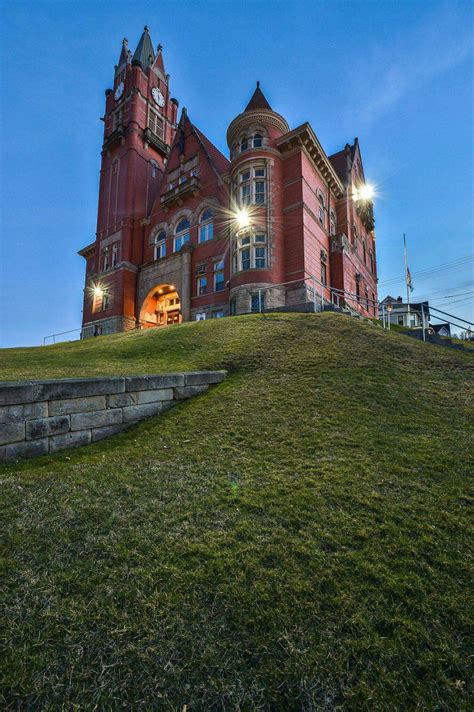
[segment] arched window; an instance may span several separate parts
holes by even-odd
[[[154,237],[154,260],[160,259],[166,256],[166,233],[163,229]]]
[[[319,204],[318,213],[319,217],[319,221],[321,225],[324,225],[324,210],[325,206],[324,203],[324,199],[322,195],[318,195]]]
[[[210,208],[206,208],[201,214],[199,222],[200,222],[199,231],[199,243],[203,243],[212,239],[213,237],[213,213]]]
[[[240,146],[240,151],[242,152],[247,150],[248,148],[248,141],[247,137],[245,137],[241,139]]]
[[[174,246],[174,252],[178,252],[182,248],[185,243],[189,242],[190,238],[190,224],[188,218],[182,218],[178,223],[175,229]]]
[[[262,147],[263,142],[263,138],[261,134],[256,132],[253,138],[253,146],[254,148],[258,148]]]
[[[331,209],[330,216],[330,235],[335,237],[336,233],[336,218],[334,213]]]

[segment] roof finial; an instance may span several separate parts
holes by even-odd
[[[256,84],[257,88],[260,88],[260,81],[257,80]]]
[[[149,33],[149,26],[147,25],[144,26],[144,31],[148,33]]]
[[[157,52],[162,51],[163,47],[161,43],[160,42],[157,46]]]
[[[128,47],[128,40],[127,38],[123,38],[122,43],[123,46]]]

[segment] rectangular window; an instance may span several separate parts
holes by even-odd
[[[327,268],[325,263],[323,262],[321,262],[321,282],[325,287],[327,284]]]
[[[254,172],[254,177],[258,178],[259,177],[265,177],[265,169],[263,168],[259,169],[255,169]]]
[[[207,292],[207,278],[204,276],[202,276],[198,278],[197,283],[197,290],[198,296],[205,295]]]
[[[170,182],[169,185],[169,190],[171,190],[175,188],[175,184],[174,182]]]
[[[255,250],[255,267],[261,269],[266,267],[266,247],[256,247]]]
[[[114,267],[117,265],[118,261],[118,245],[116,242],[112,247],[112,267]]]
[[[113,116],[113,125],[112,129],[113,131],[117,130],[121,123],[122,123],[123,111],[124,110],[120,109],[114,113]]]
[[[199,244],[213,239],[213,223],[212,221],[204,225],[201,225],[199,229]]]
[[[109,257],[108,248],[105,248],[103,255],[103,271],[106,271],[109,267]]]
[[[255,184],[255,204],[257,205],[266,203],[265,202],[265,181],[256,181]]]
[[[199,175],[199,169],[197,168],[195,168],[191,170],[191,177],[198,177]]]
[[[166,242],[165,240],[161,240],[155,244],[154,253],[154,259],[157,260],[162,258],[166,256]]]
[[[247,248],[241,251],[241,269],[244,270],[249,270],[251,266],[251,256],[250,258],[251,253],[250,248]]]
[[[251,312],[255,313],[256,312],[261,312],[265,310],[265,295],[262,291],[251,294]]]
[[[241,204],[242,206],[246,205],[250,205],[251,198],[250,191],[250,184],[244,184],[241,188]]]
[[[107,292],[104,292],[102,298],[102,310],[107,310],[109,307],[109,296]]]
[[[185,175],[181,175],[183,176],[180,176],[179,180],[179,184],[181,184],[185,183],[187,179]]]
[[[223,291],[225,287],[224,272],[224,260],[219,261],[214,263],[214,291]]]
[[[229,303],[229,309],[231,317],[236,315],[236,301],[235,299],[231,299]]]
[[[149,118],[149,127],[154,134],[159,137],[163,139],[163,125],[164,127],[163,121],[156,112],[150,109]]]
[[[223,318],[224,316],[224,311],[222,310],[218,311],[217,311],[212,314],[212,318]]]
[[[403,315],[399,315],[398,318],[398,325],[399,325],[403,326],[404,320],[404,319]]]
[[[186,234],[175,238],[174,243],[174,251],[177,252],[180,250],[185,243],[189,242],[190,238],[190,237],[189,233]]]

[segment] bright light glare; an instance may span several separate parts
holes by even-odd
[[[373,199],[375,191],[373,186],[369,184],[363,184],[359,189],[355,191],[355,200],[370,201]]]
[[[238,225],[239,229],[243,229],[250,226],[250,217],[248,211],[245,209],[240,209],[236,211],[235,219]]]
[[[103,291],[101,287],[99,286],[95,286],[93,289],[94,295],[98,297],[100,297],[103,295]]]

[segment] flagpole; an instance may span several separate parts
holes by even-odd
[[[404,244],[404,251],[405,273],[406,288],[407,298],[408,320],[407,326],[410,326],[410,298],[409,294],[408,271],[407,251],[406,244],[406,236],[404,232],[403,236]]]

